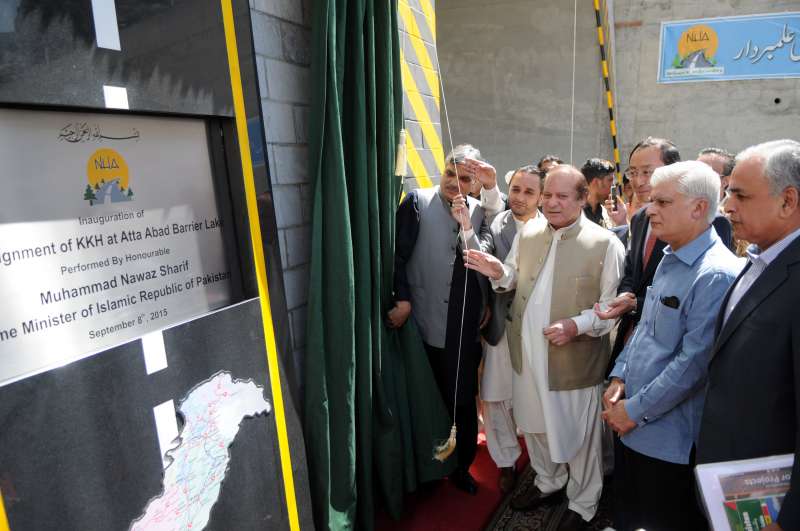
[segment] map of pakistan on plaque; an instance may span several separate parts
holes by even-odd
[[[211,511],[218,499],[228,469],[231,453],[235,448],[231,446],[237,435],[241,423],[251,421],[255,417],[270,413],[272,405],[263,397],[263,388],[250,381],[235,380],[228,372],[222,371],[193,388],[179,404],[178,410],[185,419],[183,428],[166,454],[168,464],[164,472],[163,491],[149,501],[141,516],[130,525],[130,531],[168,531],[203,530],[208,523]]]

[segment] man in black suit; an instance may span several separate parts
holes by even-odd
[[[617,336],[613,347],[609,369],[613,367],[616,359],[630,337],[639,320],[644,304],[647,289],[652,283],[656,269],[663,256],[663,250],[668,244],[652,235],[645,207],[632,216],[630,227],[630,246],[626,255],[624,275],[618,288],[618,297],[609,303],[609,311],[602,314],[604,319],[622,317],[617,332]],[[638,143],[631,152],[629,159],[629,168],[627,174],[632,184],[639,203],[644,205],[648,203],[651,189],[650,179],[656,168],[680,161],[680,154],[675,145],[667,139],[648,137]],[[724,244],[730,249],[732,245],[732,233],[730,223],[724,216],[718,215],[712,223]]]
[[[704,463],[744,459],[790,453],[795,455],[790,489],[783,502],[777,520],[764,529],[800,529],[800,485],[800,457],[797,452],[800,433],[800,315],[797,309],[800,290],[800,149],[800,142],[780,140],[750,147],[739,154],[730,181],[725,209],[733,224],[736,237],[755,243],[748,251],[748,264],[726,295],[717,322],[715,343],[712,349],[707,392],[697,448],[697,463]]]

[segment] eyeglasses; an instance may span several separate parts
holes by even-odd
[[[624,174],[630,179],[634,179],[640,177],[646,178],[650,177],[653,173],[655,169],[649,168],[645,168],[641,169],[635,168],[628,168]]]

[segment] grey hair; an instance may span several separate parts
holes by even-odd
[[[446,163],[455,164],[459,164],[463,163],[465,159],[469,158],[484,162],[479,149],[470,144],[461,144],[453,148],[446,158]]]
[[[753,158],[763,158],[763,168],[764,174],[768,181],[772,195],[777,195],[787,188],[792,187],[800,190],[800,143],[789,139],[782,139],[763,143],[746,148],[736,156],[737,164],[746,159]]]
[[[706,219],[708,223],[712,222],[716,216],[719,201],[720,189],[720,180],[718,174],[709,166],[699,161],[684,161],[657,168],[651,177],[651,186],[655,187],[658,183],[676,181],[678,192],[688,197],[705,200],[708,204]]]

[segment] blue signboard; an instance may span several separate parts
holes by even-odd
[[[701,19],[662,23],[661,28],[658,82],[663,83],[747,79],[781,78],[800,77],[800,12]]]

